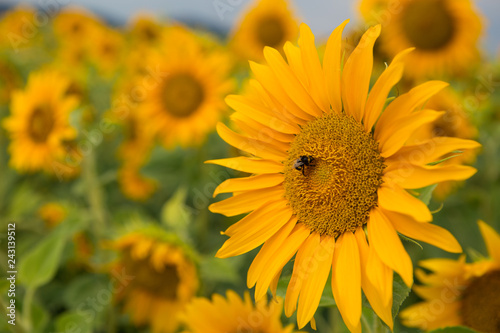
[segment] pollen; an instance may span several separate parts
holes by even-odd
[[[332,113],[316,119],[306,124],[294,140],[289,151],[289,156],[285,164],[285,196],[299,221],[306,225],[314,232],[335,237],[347,231],[353,231],[367,223],[370,210],[377,206],[377,191],[382,183],[382,175],[385,167],[384,160],[380,155],[377,142],[373,138],[371,134],[366,132],[360,123],[351,116],[343,114]],[[294,164],[299,156],[313,156],[313,162],[308,166],[304,166],[304,174],[294,168]]]

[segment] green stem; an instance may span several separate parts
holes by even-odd
[[[93,228],[96,236],[99,240],[103,233],[106,222],[106,213],[103,202],[103,196],[97,174],[95,156],[94,152],[92,151],[83,159],[83,176],[86,183],[88,200],[93,218],[94,224]]]
[[[31,331],[32,327],[32,325],[31,318],[32,320],[31,312],[34,294],[36,290],[36,288],[30,287],[28,287],[25,292],[25,293],[23,301],[23,315],[25,322],[24,321],[26,328],[27,331]]]
[[[20,314],[16,314],[16,325],[12,325],[8,324],[8,326],[13,333],[26,333],[28,332]],[[2,316],[5,318],[10,318],[6,316],[8,315],[7,306],[8,306],[0,296],[0,305],[2,309]]]
[[[361,322],[363,326],[364,324],[365,332],[369,333],[373,333],[371,325],[369,324],[365,316],[362,314],[361,318]]]

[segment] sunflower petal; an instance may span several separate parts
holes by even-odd
[[[214,197],[221,193],[226,193],[253,190],[272,187],[276,186],[280,184],[285,180],[283,174],[278,173],[276,174],[265,174],[247,177],[228,179],[221,183],[215,190],[213,195]]]
[[[297,316],[297,320],[299,329],[305,326],[313,317],[318,307],[323,291],[324,287],[329,275],[332,265],[332,261],[335,244],[335,237],[324,236],[320,244],[316,249],[311,260],[310,272],[308,277],[304,282],[300,294]]]
[[[290,41],[286,41],[283,48],[289,65],[303,84],[305,87],[309,86],[309,79],[306,74],[303,64],[302,59],[300,48],[294,45]]]
[[[397,212],[411,216],[416,220],[420,222],[427,222],[432,220],[432,216],[427,206],[420,200],[414,197],[405,190],[396,184],[389,185],[385,182],[378,190],[379,206],[386,210]]]
[[[205,161],[204,163],[210,164],[214,164],[230,168],[236,170],[248,173],[265,174],[279,173],[283,172],[283,164],[270,160],[254,158],[240,157],[235,157],[233,158],[229,158]]]
[[[300,36],[298,40],[298,44],[300,48],[302,61],[303,61],[303,67],[307,69],[307,73],[310,77],[310,92],[317,105],[325,112],[330,112],[330,104],[327,95],[324,76],[316,48],[314,42],[314,36],[310,28],[306,24],[302,23],[300,26]]]
[[[380,259],[388,266],[399,274],[407,286],[410,287],[413,283],[413,269],[411,259],[403,246],[392,224],[382,212],[379,208],[373,208],[370,214],[370,219],[368,223],[368,235],[370,243],[370,246],[373,246]]]
[[[361,316],[361,276],[360,255],[354,234],[348,231],[340,235],[336,243],[332,266],[332,289],[336,303],[344,321],[349,329],[355,328],[359,325]]]
[[[445,181],[451,181],[464,180],[469,178],[478,171],[474,168],[469,166],[455,165],[418,166],[414,165],[410,165],[409,169],[404,171],[398,170],[390,171],[384,175],[389,182],[393,182],[398,184],[405,189],[416,189],[439,183]]]
[[[381,24],[368,29],[362,37],[358,45],[347,60],[344,67],[342,77],[342,85],[341,92],[344,105],[344,109],[358,121],[360,122],[363,115],[368,93],[373,64],[373,47],[376,40],[379,36],[381,31]]]
[[[500,235],[490,226],[484,222],[480,220],[478,223],[481,233],[486,244],[487,249],[490,257],[500,264]]]
[[[331,106],[334,111],[340,113],[342,110],[341,87],[341,47],[342,33],[349,20],[346,20],[334,30],[328,39],[323,60],[323,69],[328,98]]]

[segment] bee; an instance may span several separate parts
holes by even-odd
[[[305,176],[304,172],[305,166],[309,166],[313,163],[314,159],[312,156],[300,156],[294,163],[294,168],[297,170],[302,171],[302,174]]]

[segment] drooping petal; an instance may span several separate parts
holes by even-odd
[[[342,61],[341,47],[342,33],[349,20],[346,20],[334,30],[328,39],[323,60],[323,69],[328,98],[332,108],[336,112],[340,113],[342,110],[341,87],[341,59]]]
[[[469,178],[478,171],[474,168],[469,166],[457,165],[438,165],[432,166],[421,166],[411,165],[409,169],[402,172],[398,170],[387,172],[384,176],[389,182],[393,182],[406,189],[416,189],[446,181],[451,181],[464,180]]]
[[[368,235],[371,247],[372,245],[382,261],[401,276],[406,285],[410,288],[413,283],[413,269],[411,259],[403,246],[392,224],[382,212],[379,208],[373,208],[370,214],[370,219],[368,223]]]
[[[332,289],[336,303],[344,321],[350,330],[355,329],[359,324],[361,316],[361,276],[360,255],[354,234],[348,231],[340,235],[336,243],[332,266]]]
[[[325,284],[328,278],[332,265],[332,260],[334,251],[335,243],[334,237],[326,236],[322,238],[321,242],[314,253],[310,265],[311,272],[310,270],[308,277],[304,282],[300,294],[297,316],[297,320],[299,329],[305,326],[313,317],[319,304]]]
[[[500,235],[489,225],[482,221],[478,221],[479,227],[487,248],[490,257],[498,263],[500,263]]]
[[[373,46],[381,31],[381,24],[368,29],[362,37],[359,43],[345,63],[342,75],[342,86],[341,91],[344,108],[348,114],[352,115],[356,120],[360,122],[363,115],[368,93],[373,64]]]
[[[449,252],[456,253],[461,253],[462,249],[460,245],[452,234],[446,229],[430,223],[422,223],[416,222],[407,216],[397,213],[387,211],[385,214],[398,232],[408,237],[428,243]]]
[[[379,188],[377,193],[380,207],[384,208],[385,210],[397,212],[411,216],[416,220],[420,222],[427,222],[432,220],[432,216],[427,206],[420,200],[411,195],[397,184],[390,184],[384,183]]]

